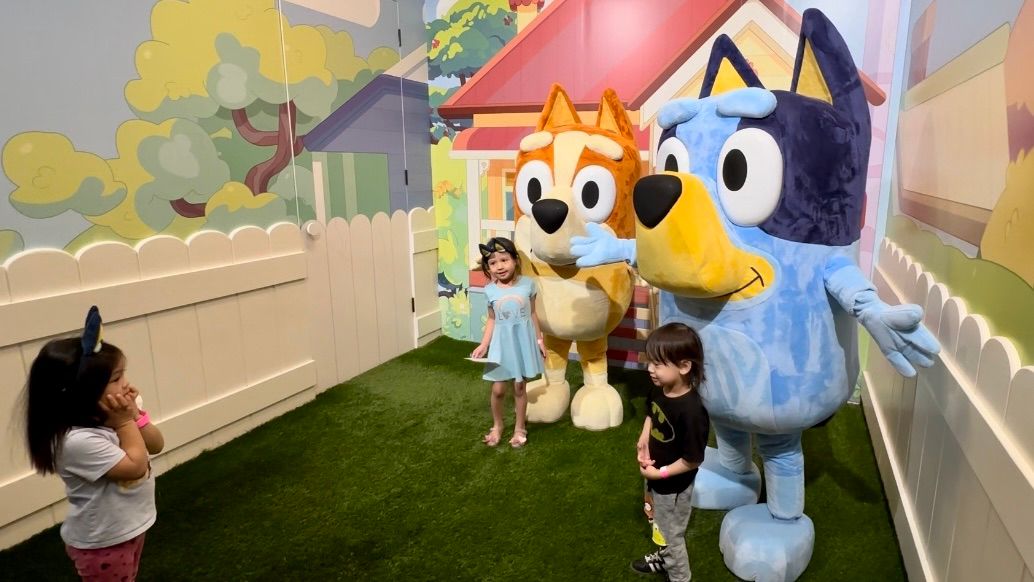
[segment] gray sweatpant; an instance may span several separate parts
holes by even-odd
[[[691,573],[688,555],[685,543],[685,534],[692,510],[691,499],[693,488],[692,484],[681,493],[664,495],[653,492],[654,520],[668,544],[665,548],[660,551],[670,582],[687,582],[691,580]]]

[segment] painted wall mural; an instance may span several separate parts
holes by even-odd
[[[22,2],[7,9],[12,21],[25,24],[4,37],[0,45],[27,58],[6,60],[3,75],[20,87],[19,95],[4,98],[4,109],[25,112],[0,122],[3,178],[9,196],[0,206],[0,261],[23,248],[58,247],[72,252],[93,241],[114,240],[131,244],[158,233],[184,237],[203,228],[228,231],[241,226],[388,211],[430,203],[424,44],[416,1],[366,0],[343,12],[311,0],[292,3],[273,0],[162,0],[152,3],[122,1],[96,8]],[[376,148],[350,147],[347,137],[365,131],[381,138]],[[387,114],[395,123],[379,124],[375,119],[386,110],[404,111],[404,115]],[[405,136],[407,122],[415,138],[407,155]],[[416,103],[407,103],[407,90],[420,96]],[[404,36],[402,12],[411,16]],[[105,41],[87,41],[87,30]]]
[[[453,143],[459,133],[471,126],[471,119],[442,118],[438,108],[448,100],[487,62],[516,35],[518,28],[518,8],[523,17],[522,24],[527,24],[540,8],[539,2],[512,2],[508,0],[427,0],[424,6],[428,51],[429,88],[428,98],[432,113],[430,123],[433,195],[439,238],[439,298],[445,334],[451,337],[469,339],[480,333],[486,319],[486,311],[482,297],[474,297],[475,322],[471,323],[471,298],[469,294],[469,275],[471,268],[467,179],[467,164],[452,157]],[[476,188],[480,193],[483,189],[480,178]]]
[[[1034,77],[1029,64],[1034,56],[1034,3],[1030,0],[1003,0],[979,5],[931,0],[916,0],[912,2],[905,88],[901,104],[893,185],[893,205],[887,224],[887,234],[979,313],[987,317],[993,334],[1012,338],[1025,362],[1034,359],[1034,267],[1029,250],[1034,244]]]
[[[789,88],[800,24],[800,13],[811,7],[822,9],[840,30],[863,74],[874,128],[866,186],[867,200],[860,244],[862,269],[869,270],[875,243],[889,106],[886,102],[894,68],[899,3],[883,0],[844,3],[831,0],[766,0],[735,4],[720,0],[642,0],[632,3],[615,0],[441,0],[425,2],[424,17],[427,23],[433,178],[436,210],[449,217],[447,229],[440,226],[440,294],[446,335],[467,340],[479,337],[485,309],[471,248],[488,237],[514,233],[513,189],[514,165],[519,139],[532,132],[552,82],[559,82],[569,91],[583,121],[592,124],[602,89],[614,88],[630,114],[646,173],[660,132],[655,118],[660,105],[672,99],[699,94],[711,38],[722,32],[733,38],[767,88]]]

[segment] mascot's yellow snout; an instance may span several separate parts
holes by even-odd
[[[692,174],[665,172],[641,178],[636,184],[633,197],[636,220],[638,267],[641,276],[656,286],[680,296],[695,298],[719,298],[737,301],[757,296],[774,283],[774,267],[762,256],[744,250],[735,245],[726,232],[716,206],[702,181]]]

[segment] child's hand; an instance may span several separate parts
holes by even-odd
[[[651,466],[655,463],[650,456],[648,442],[644,440],[637,441],[637,461],[641,467]]]
[[[543,339],[540,337],[537,342],[538,347],[543,359],[547,359],[547,353],[545,348]]]
[[[470,357],[476,359],[485,357],[487,353],[488,349],[488,344],[480,344],[473,350]]]
[[[645,479],[650,480],[656,480],[662,478],[658,469],[652,466],[648,466],[640,465],[640,470],[641,474]]]
[[[140,415],[140,409],[138,404],[139,392],[134,386],[130,385],[126,389],[123,394],[130,400],[135,421]]]
[[[135,406],[132,399],[127,398],[126,394],[107,394],[100,399],[99,403],[100,407],[105,414],[105,418],[104,425],[110,428],[117,428],[124,424],[134,422],[134,416]]]

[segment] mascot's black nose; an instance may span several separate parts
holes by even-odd
[[[541,199],[532,204],[532,213],[536,221],[539,225],[547,234],[551,234],[557,231],[561,226],[565,220],[568,213],[568,207],[564,202],[554,199]]]
[[[643,177],[634,186],[633,203],[637,218],[646,228],[653,228],[662,221],[680,197],[682,188],[682,181],[678,177],[668,174],[660,174]]]

